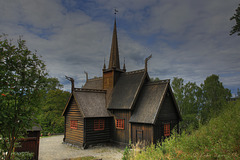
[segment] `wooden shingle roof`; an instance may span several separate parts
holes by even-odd
[[[81,113],[84,115],[82,116],[86,118],[95,117],[110,117],[110,115],[107,110],[106,105],[105,96],[105,92],[104,90],[82,89],[83,88],[79,89],[75,88],[74,92],[71,95],[70,100],[72,96],[73,96]],[[63,114],[63,116],[66,110],[69,105],[69,104],[67,104],[64,110]]]
[[[103,87],[103,78],[101,77],[97,77],[99,78],[88,79],[87,81],[82,88],[91,89],[102,89]]]
[[[166,93],[169,83],[169,81],[159,81],[161,82],[153,83],[145,83],[143,87],[136,103],[136,108],[133,113],[133,114],[130,119],[129,122],[138,123],[143,123],[154,124],[155,120],[160,109],[160,107],[164,97],[165,92]]]
[[[128,72],[122,73],[119,78],[116,84],[113,89],[112,94],[109,105],[108,104],[108,109],[132,109],[140,90],[147,76],[148,76],[145,70],[137,70],[139,71]]]

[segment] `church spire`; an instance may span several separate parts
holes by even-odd
[[[116,21],[116,17],[115,19],[113,32],[112,41],[110,56],[108,69],[120,69],[119,56],[118,44],[117,35]]]
[[[125,60],[125,56],[124,59],[123,71],[126,72]]]
[[[105,58],[104,59],[103,71],[107,70],[106,69]]]
[[[125,63],[123,67],[125,69],[120,69],[119,53],[118,46],[117,33],[116,20],[116,16],[115,18],[113,31],[111,48],[110,55],[109,64],[107,69],[104,68],[106,67],[104,64],[103,69],[103,89],[106,90],[107,90],[107,98],[109,101],[111,91],[117,82],[121,74],[122,73],[126,72],[126,70]],[[115,10],[115,15],[117,11],[118,10]]]

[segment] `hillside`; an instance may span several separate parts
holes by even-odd
[[[134,146],[132,150],[128,149],[125,149],[124,155],[123,159],[142,160],[141,159],[201,159],[240,159],[240,101],[235,102],[231,102],[223,108],[225,108],[219,116],[215,118],[212,118],[208,124],[204,126],[201,126],[198,130],[194,131],[189,135],[185,133],[178,135],[175,134],[166,141],[161,144],[153,145],[144,149],[145,150],[138,151],[138,147]]]

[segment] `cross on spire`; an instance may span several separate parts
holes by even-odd
[[[115,17],[118,11],[115,7],[114,10],[114,11]]]

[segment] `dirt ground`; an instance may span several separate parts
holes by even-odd
[[[120,147],[103,145],[105,146],[100,146],[88,147],[90,148],[84,150],[76,147],[72,147],[66,144],[62,144],[63,136],[64,135],[57,135],[59,136],[54,136],[43,138],[40,139],[39,159],[40,160],[62,160],[70,158],[82,157],[89,156],[93,156],[97,158],[95,159],[110,160],[120,160],[122,157],[124,148]]]

